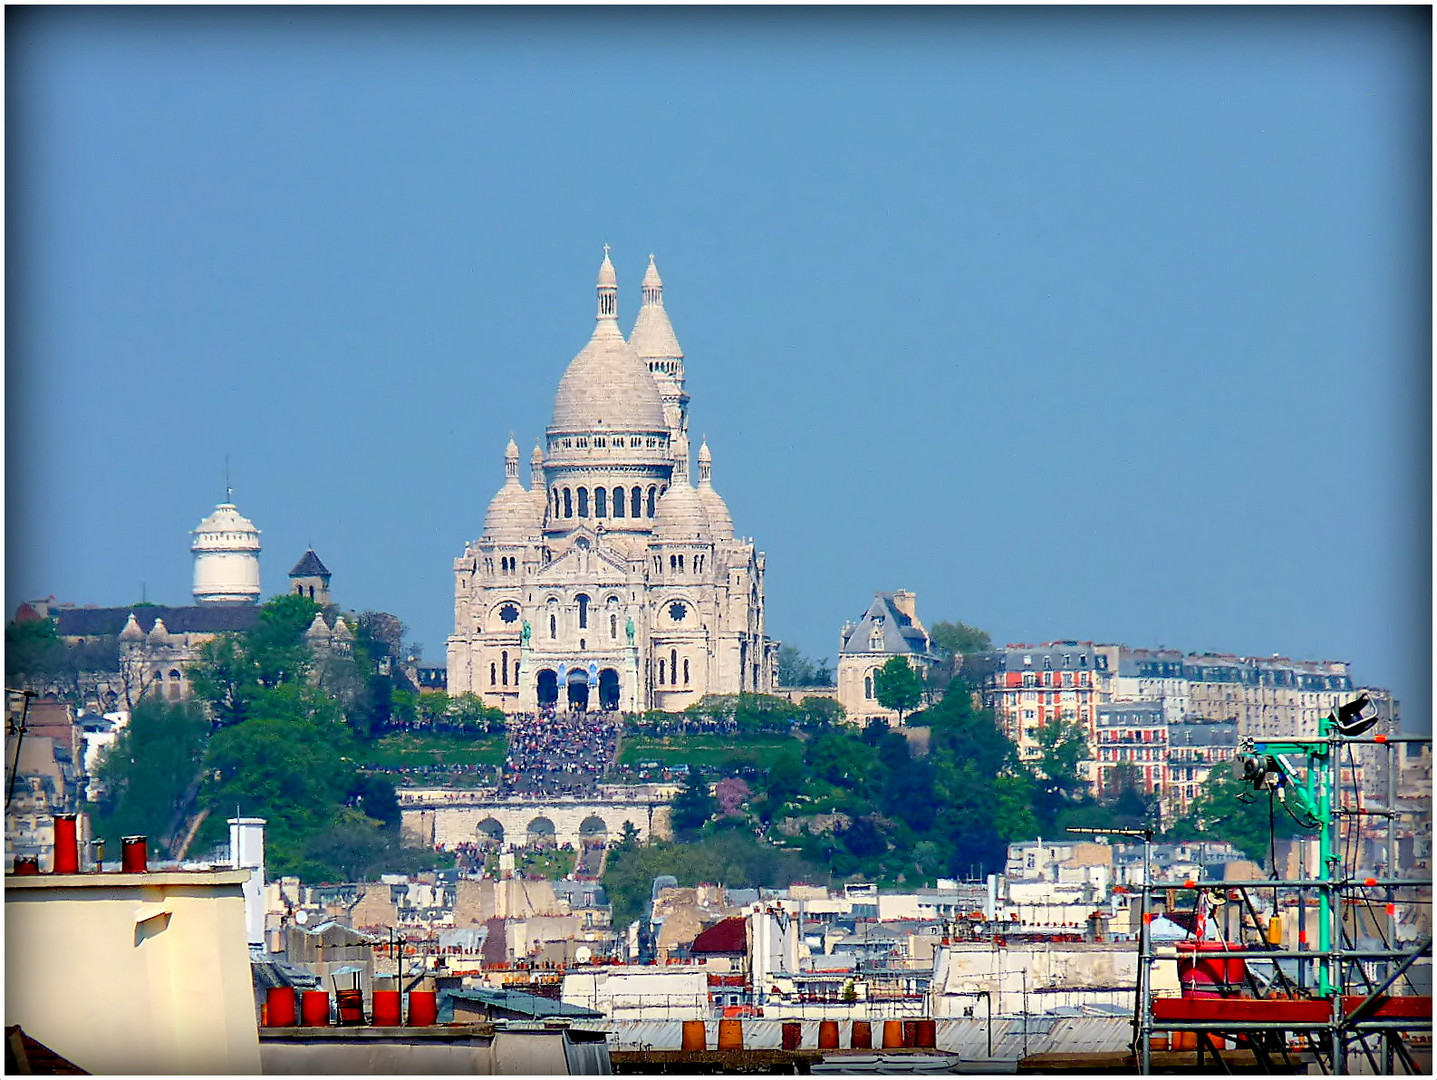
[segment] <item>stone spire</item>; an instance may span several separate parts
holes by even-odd
[[[594,336],[611,336],[619,334],[617,323],[617,275],[609,256],[609,245],[604,244],[604,257],[598,273],[597,284],[597,320]]]
[[[629,340],[635,351],[645,363],[663,399],[665,420],[671,430],[671,441],[687,429],[687,407],[689,399],[684,387],[684,355],[665,309],[663,299],[663,284],[652,256],[642,284],[643,300]]]
[[[519,451],[516,443],[511,434],[505,450],[505,468],[506,486],[511,480],[516,484],[518,483]]]

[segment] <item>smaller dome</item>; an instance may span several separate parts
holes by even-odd
[[[693,540],[708,541],[711,536],[711,523],[703,501],[696,490],[689,484],[686,477],[681,475],[658,500],[653,529],[654,539],[672,541]]]
[[[697,457],[700,479],[697,492],[707,511],[711,522],[715,539],[724,540],[734,538],[734,529],[732,519],[725,502],[712,486],[711,477],[712,456],[705,439],[701,444]]]
[[[168,640],[169,635],[162,619],[157,617],[148,635],[148,640],[152,642],[162,642]]]
[[[609,257],[609,247],[606,243],[604,247],[604,257],[598,273],[597,285],[602,288],[616,288],[618,283],[615,269]]]
[[[484,520],[483,533],[489,539],[509,540],[522,539],[538,532],[542,526],[539,506],[532,493],[526,490],[515,481],[504,485],[491,501]]]
[[[145,635],[138,622],[133,611],[131,611],[128,616],[126,623],[118,638],[123,641],[134,641],[143,640]]]

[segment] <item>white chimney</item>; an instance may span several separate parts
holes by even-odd
[[[266,909],[264,894],[264,834],[265,818],[229,818],[231,862],[233,868],[250,868],[253,872],[243,887],[246,926],[248,942],[251,947],[262,947],[264,943],[264,929]]]

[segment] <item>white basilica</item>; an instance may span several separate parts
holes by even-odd
[[[560,379],[545,449],[533,449],[528,489],[519,480],[519,450],[511,438],[505,452],[505,482],[489,505],[480,539],[468,543],[455,568],[455,631],[448,643],[448,690],[453,694],[472,691],[509,713],[570,708],[677,711],[709,694],[771,691],[777,643],[766,639],[764,623],[764,556],[750,540],[736,537],[726,505],[711,484],[711,457],[706,443],[697,450],[698,482],[690,480],[683,354],[663,306],[663,287],[652,258],[642,284],[642,306],[627,342],[617,323],[617,277],[606,250],[599,273],[596,329]]]

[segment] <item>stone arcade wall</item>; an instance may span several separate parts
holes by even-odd
[[[600,799],[567,801],[563,800],[504,799],[458,791],[434,794],[425,800],[404,799],[402,813],[402,829],[414,843],[447,848],[492,837],[507,845],[524,845],[532,835],[547,835],[552,829],[552,842],[559,846],[568,843],[577,848],[584,839],[615,841],[628,821],[632,823],[642,841],[671,837],[668,803],[651,800]]]

